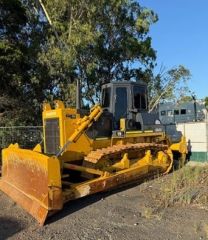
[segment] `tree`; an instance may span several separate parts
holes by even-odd
[[[22,74],[27,68],[27,64],[24,58],[24,54],[25,54],[27,50],[23,43],[20,39],[21,39],[21,31],[22,27],[26,24],[27,19],[25,10],[22,6],[20,2],[15,0],[5,1],[7,0],[1,0],[0,3],[0,80],[1,88],[0,86],[1,106],[1,111],[2,115],[9,110],[19,109],[18,103],[20,92],[20,86],[24,78]]]
[[[193,97],[188,95],[185,95],[181,97],[180,102],[184,103],[191,102],[193,101]]]
[[[205,97],[205,106],[207,110],[208,108],[208,97]]]
[[[38,124],[37,120],[41,120],[40,111],[40,104],[45,98],[44,90],[48,88],[49,82],[47,76],[47,68],[42,65],[38,60],[38,55],[45,41],[44,35],[45,29],[45,24],[40,21],[39,15],[34,12],[30,1],[10,0],[0,0],[0,86],[0,100],[1,126],[7,124]]]
[[[152,77],[150,78],[148,86],[149,86],[149,99],[151,99],[149,103],[149,108],[151,112],[157,105],[161,101],[169,101],[180,102],[189,91],[187,84],[188,80],[190,79],[191,75],[190,71],[182,65],[177,66],[179,67],[175,67],[170,69],[166,71],[163,67],[161,68],[160,73],[155,76],[152,73]]]
[[[41,122],[41,103],[45,100],[52,101],[58,98],[71,105],[75,106],[75,80],[79,79],[82,84],[82,93],[86,104],[95,103],[99,99],[101,85],[112,81],[127,80],[142,80],[148,83],[151,97],[173,98],[173,91],[176,85],[180,86],[180,82],[188,78],[189,72],[185,67],[180,66],[154,76],[153,71],[156,61],[156,51],[152,48],[149,33],[150,26],[158,20],[157,15],[149,9],[140,6],[136,0],[99,0],[99,5],[97,0],[65,0],[61,1],[51,0],[42,0],[50,19],[49,25],[40,4],[41,0],[37,1],[21,0],[0,0],[0,117],[1,125],[8,124],[8,120],[13,124],[37,124]]]
[[[129,0],[112,0],[108,1],[104,0],[97,1],[93,0],[67,1],[44,0],[43,2],[56,32],[58,36],[58,41],[53,32],[48,39],[48,47],[44,52],[41,59],[43,63],[47,65],[50,72],[50,76],[56,84],[59,95],[64,99],[66,89],[68,84],[76,78],[80,79],[82,83],[83,94],[86,100],[93,103],[99,99],[101,84],[114,80],[138,80],[145,76],[153,69],[156,57],[156,53],[151,46],[151,39],[148,34],[149,30],[151,24],[157,21],[157,15],[151,10],[141,7],[137,1]],[[135,68],[135,62],[137,62],[137,66]]]

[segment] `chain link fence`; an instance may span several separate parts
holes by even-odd
[[[42,142],[43,136],[43,130],[42,126],[15,126],[11,127],[0,127],[0,153],[2,149],[7,147],[12,143],[17,143],[19,144],[21,148],[31,149],[35,147],[35,145]],[[1,155],[0,158],[1,160]]]

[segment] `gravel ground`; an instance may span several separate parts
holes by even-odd
[[[46,239],[101,240],[146,240],[151,239],[164,240],[185,239],[189,240],[204,239],[208,239],[208,211],[193,205],[176,207],[176,206],[166,208],[159,211],[154,210],[160,205],[160,198],[158,198],[160,183],[156,180],[152,180],[145,183],[105,193],[101,193],[71,202],[66,205],[62,211],[51,217],[47,221],[45,227],[40,227],[33,218],[11,200],[4,194],[0,191],[0,239],[33,239],[48,240]],[[165,176],[162,181],[171,177]]]

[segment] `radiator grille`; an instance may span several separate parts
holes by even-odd
[[[59,119],[57,118],[55,119],[47,119],[45,122],[45,134],[46,152],[48,154],[55,154],[59,151],[60,143],[60,136],[59,123]]]

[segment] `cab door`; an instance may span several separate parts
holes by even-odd
[[[116,86],[115,90],[114,94],[115,93],[114,97],[115,101],[115,105],[114,114],[115,122],[118,123],[119,123],[120,119],[123,118],[127,118],[128,116],[128,87],[126,86]]]

